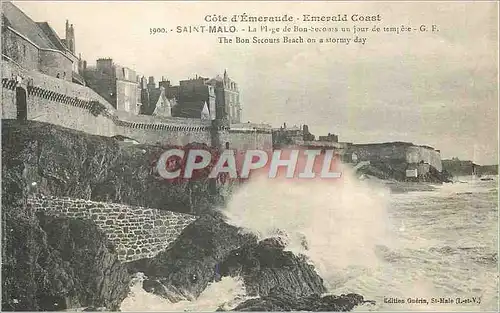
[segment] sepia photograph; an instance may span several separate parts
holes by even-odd
[[[499,221],[498,202],[499,102],[499,2],[493,1],[114,1],[1,1],[1,117],[1,311],[213,312],[217,311],[404,312],[499,312]]]

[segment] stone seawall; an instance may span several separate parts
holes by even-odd
[[[140,259],[152,257],[164,249],[177,238],[185,227],[196,220],[197,216],[142,207],[137,207],[114,203],[98,202],[79,199],[49,197],[41,195],[33,195],[28,198],[28,204],[34,211],[43,211],[50,215],[65,216],[72,218],[88,219],[94,221],[106,234],[110,240],[115,246],[119,259],[124,262],[128,262]]]

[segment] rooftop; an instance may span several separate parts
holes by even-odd
[[[47,35],[40,25],[45,23],[36,23],[17,7],[10,2],[4,1],[2,4],[2,19],[5,25],[15,30],[30,40],[40,48],[45,49],[61,50],[61,46],[56,45]],[[63,51],[67,50],[63,46]]]

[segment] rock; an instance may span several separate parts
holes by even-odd
[[[373,303],[373,301],[365,301],[362,295],[354,294],[350,294],[338,296],[328,295],[322,297],[319,295],[313,295],[302,297],[297,297],[280,288],[275,288],[266,296],[248,300],[242,303],[232,310],[235,311],[305,311],[336,312],[351,311],[353,308],[366,302]]]
[[[105,236],[97,230],[96,226],[91,223],[61,218],[42,217],[38,226],[34,220],[32,225],[23,225],[16,223],[17,227],[6,240],[5,246],[8,259],[3,266],[2,309],[30,311],[45,310],[50,311],[75,308],[83,306],[105,307],[109,310],[117,310],[128,293],[129,276],[126,269],[112,252]],[[21,253],[27,257],[21,259]]]
[[[107,308],[103,307],[88,307],[83,310],[84,311],[94,312],[107,311]]]
[[[171,286],[167,287],[157,280],[147,279],[143,281],[143,289],[146,291],[167,299],[171,302],[175,303],[185,299],[180,291],[176,289]]]
[[[134,263],[130,265],[133,269],[142,272],[151,279],[162,285],[165,289],[162,289],[156,284],[155,290],[162,290],[159,294],[172,300],[172,297],[164,294],[164,290],[176,293],[182,298],[191,300],[197,298],[210,282],[214,281],[216,275],[215,270],[216,265],[224,261],[232,251],[237,249],[246,244],[258,241],[254,235],[244,233],[239,229],[224,222],[222,218],[214,215],[204,215],[184,229],[179,238],[165,251],[150,259]],[[150,290],[149,282],[146,288]]]
[[[242,276],[244,280],[246,290],[249,295],[254,296],[258,295],[266,297],[273,288],[281,287],[288,294],[298,297],[325,293],[326,289],[323,284],[323,280],[316,272],[313,266],[307,263],[306,257],[302,255],[296,256],[292,252],[283,250],[284,246],[283,241],[278,238],[269,238],[251,245],[247,245],[232,252],[228,258],[221,265],[221,274],[224,276]]]
[[[307,296],[326,292],[322,279],[315,271],[313,266],[308,264],[305,256],[295,256],[292,252],[284,251],[285,243],[281,238],[269,238],[258,242],[254,235],[246,234],[236,227],[226,224],[221,216],[213,215],[205,215],[187,227],[177,240],[170,248],[151,259],[134,262],[129,265],[132,270],[143,272],[151,280],[143,282],[143,288],[147,291],[161,296],[175,302],[183,298],[190,300],[197,298],[210,282],[216,282],[218,276],[236,276],[240,275],[244,278],[245,288],[250,295],[257,295],[266,296],[274,288],[280,286],[288,293],[296,297]]]
[[[104,307],[114,310],[118,309],[121,303],[128,293],[130,278],[126,267],[118,260],[116,252],[113,246],[106,236],[92,221],[62,218],[56,218],[39,214],[40,225],[47,235],[47,244],[58,253],[62,259],[73,270],[75,284],[78,288],[75,292],[80,303],[85,306]]]
[[[2,311],[54,311],[88,306],[105,307],[109,310],[116,310],[128,293],[129,276],[125,267],[118,260],[107,238],[92,222],[50,217],[41,214],[37,215],[25,204],[28,187],[25,163],[31,159],[25,155],[20,155],[18,161],[13,157],[7,162],[3,162],[2,173],[2,254]],[[32,156],[28,151],[29,147],[23,152]],[[2,161],[7,155],[4,150]]]
[[[402,182],[407,181],[406,172],[408,168],[408,164],[405,160],[387,159],[381,159],[379,160],[373,160],[367,165],[357,170],[358,175],[364,175],[365,177],[375,177],[384,180],[394,180]],[[439,184],[445,182],[450,182],[450,175],[445,171],[440,173],[431,165],[429,171],[425,176],[420,176],[414,181],[423,182],[435,183]]]

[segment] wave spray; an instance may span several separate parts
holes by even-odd
[[[376,245],[386,244],[389,239],[387,229],[387,212],[389,191],[383,188],[370,185],[365,181],[359,181],[350,170],[344,168],[341,179],[314,179],[310,180],[298,179],[270,179],[263,177],[257,177],[237,191],[232,197],[224,211],[231,224],[245,228],[263,238],[279,235],[285,236],[288,243],[287,249],[308,256],[327,286],[332,290],[339,283],[348,268],[358,267],[371,268],[378,262],[375,252]]]

